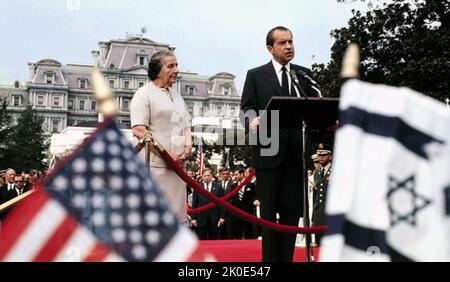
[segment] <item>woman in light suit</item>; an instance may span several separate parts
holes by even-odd
[[[173,53],[168,51],[159,51],[152,56],[149,63],[148,74],[150,82],[137,90],[133,97],[130,110],[131,124],[133,134],[140,140],[150,133],[156,141],[157,141],[169,151],[172,156],[178,163],[183,164],[190,155],[192,150],[191,131],[191,124],[189,114],[186,108],[185,102],[180,94],[170,87],[176,82],[178,73],[179,73],[177,59]],[[186,198],[186,185],[164,161],[159,155],[153,147],[150,151],[150,172],[153,178],[158,184],[173,210],[177,215],[181,223],[187,221]]]

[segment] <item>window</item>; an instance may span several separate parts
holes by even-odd
[[[46,79],[46,83],[48,84],[52,84],[53,82],[53,75],[51,74],[47,74],[45,75]]]
[[[195,95],[195,86],[186,86],[186,91],[188,95]]]
[[[109,86],[112,90],[115,86],[115,81],[113,80],[109,80]]]
[[[192,107],[188,107],[189,114],[192,116],[193,116],[194,110],[194,108]]]
[[[44,97],[45,99],[44,95],[38,95],[37,98],[37,105],[40,106],[44,106]]]
[[[87,80],[83,79],[81,80],[80,81],[80,87],[81,89],[85,89],[87,84]]]
[[[85,100],[80,100],[79,102],[79,106],[80,110],[85,110]]]
[[[221,106],[217,106],[217,115],[221,115],[222,113],[222,107]]]
[[[123,111],[129,111],[129,100],[125,99],[122,101],[122,107]]]
[[[21,104],[21,96],[13,96],[13,106],[15,107],[19,107]]]
[[[96,101],[91,101],[91,110],[96,110]]]
[[[19,88],[20,86],[20,85],[19,81],[15,81],[15,85],[14,83],[15,88]]]
[[[52,122],[52,133],[57,133],[59,132],[59,128],[60,120],[58,119],[53,119]]]
[[[144,86],[144,82],[139,82],[139,88],[143,87]]]
[[[231,91],[231,87],[229,86],[222,86],[221,88],[223,96],[224,95],[230,95]]]
[[[69,99],[68,102],[68,109],[71,110],[73,109],[73,105],[74,103],[72,102],[75,102],[71,99]]]
[[[144,56],[140,56],[139,59],[139,65],[144,65],[145,63],[145,57]]]
[[[129,81],[124,81],[124,89],[129,89]]]
[[[53,107],[60,107],[60,98],[59,96],[55,96],[54,98],[53,96]]]

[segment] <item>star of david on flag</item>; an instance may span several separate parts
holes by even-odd
[[[113,120],[109,119],[100,125],[98,129],[73,153],[55,167],[42,183],[42,187],[14,208],[2,226],[0,233],[0,261],[7,261],[193,261],[206,261],[215,259],[199,250],[196,237],[187,227],[180,225],[176,217],[143,163],[136,155],[134,151]]]
[[[450,255],[450,172],[450,111],[440,102],[409,89],[371,84],[356,80],[349,80],[343,85],[340,102],[340,115],[339,128],[336,134],[333,161],[333,180],[328,188],[326,205],[327,221],[327,231],[322,241],[320,257],[321,261],[450,261]]]

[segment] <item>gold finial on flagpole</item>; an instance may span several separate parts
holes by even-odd
[[[117,115],[118,111],[116,101],[112,91],[108,88],[106,84],[103,76],[99,70],[95,69],[92,73],[94,92],[98,105],[99,111],[105,118],[114,117]]]
[[[344,59],[343,57],[341,76],[343,78],[355,78],[359,76],[360,55],[360,51],[358,45],[354,43],[353,43],[348,46],[348,47],[345,54]]]

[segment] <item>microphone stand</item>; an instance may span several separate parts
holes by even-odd
[[[303,195],[304,199],[303,204],[304,208],[303,215],[303,222],[305,227],[310,227],[309,212],[309,205],[308,196],[309,192],[308,185],[308,178],[306,166],[306,160],[307,130],[307,125],[305,120],[303,118],[302,123],[302,141],[303,139],[302,148],[302,164],[303,186]],[[313,254],[311,246],[311,234],[305,234],[306,258],[306,262],[311,262],[311,258],[313,258]],[[293,82],[299,93],[301,93],[305,100],[309,100],[306,94],[300,85],[298,79],[295,75],[291,73],[291,78]]]

